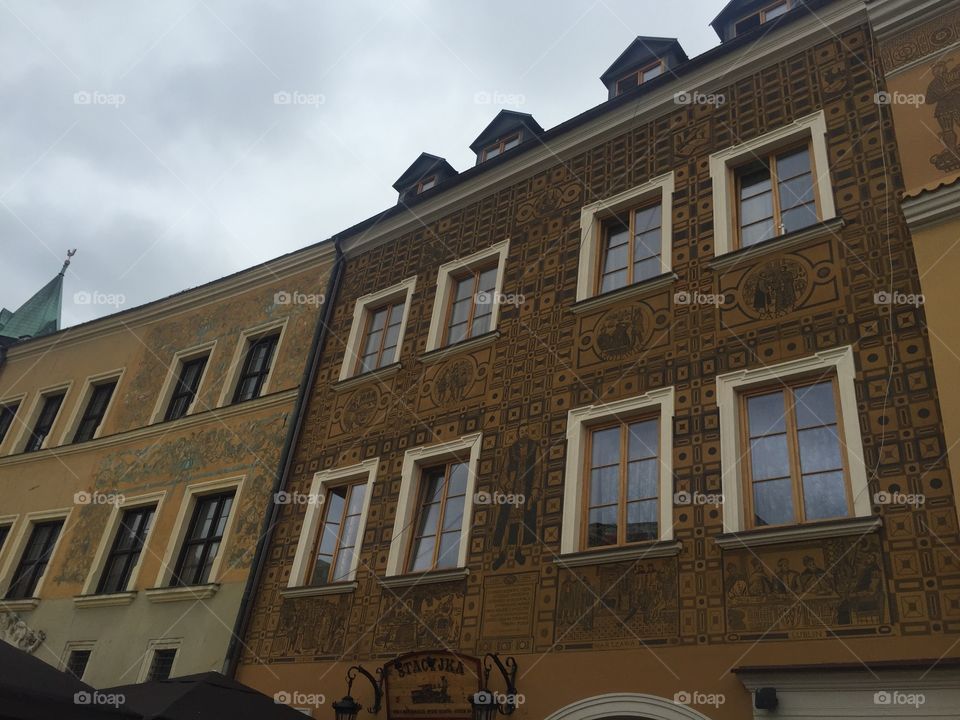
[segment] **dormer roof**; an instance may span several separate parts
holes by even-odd
[[[518,130],[524,131],[521,141],[540,135],[545,131],[530,114],[503,109],[496,116],[472,143],[469,148],[479,156],[483,149],[500,139]]]
[[[445,179],[457,175],[457,171],[443,158],[423,151],[418,157],[404,172],[392,186],[400,194],[400,201],[410,196],[415,195],[420,181],[436,175],[436,184],[440,183]]]
[[[638,36],[630,44],[600,77],[602,81],[608,89],[609,98],[615,97],[617,93],[617,82],[633,72],[655,63],[659,60],[663,62],[665,69],[669,69],[686,61],[688,57],[676,38],[672,38],[645,36]]]
[[[777,0],[730,0],[710,23],[710,24],[723,42],[732,39],[737,35],[736,26],[739,21],[753,14],[778,3]],[[804,4],[804,0],[788,0],[788,9],[791,10]]]

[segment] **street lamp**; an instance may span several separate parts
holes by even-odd
[[[473,720],[494,720],[498,714],[511,715],[517,708],[517,689],[515,683],[517,665],[514,657],[508,657],[502,662],[496,653],[487,653],[484,659],[484,677],[483,688],[469,698],[472,710]],[[503,678],[507,688],[507,693],[502,703],[500,696],[490,690],[489,678],[492,670],[491,662],[496,666]]]
[[[360,665],[349,667],[347,674],[348,686],[346,697],[332,703],[335,714],[335,720],[356,720],[362,707],[351,695],[353,682],[358,673],[364,676],[370,683],[374,690],[375,695],[374,704],[367,710],[374,715],[381,709],[383,676],[381,667],[376,670],[377,678]]]

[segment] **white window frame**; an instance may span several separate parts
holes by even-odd
[[[473,505],[482,439],[482,433],[476,433],[447,442],[411,448],[404,453],[401,474],[401,484],[388,556],[386,573],[387,577],[411,574],[406,572],[407,551],[414,528],[413,523],[417,509],[417,499],[422,468],[450,460],[463,461],[467,454],[468,473],[458,556],[457,568],[465,568],[469,547]],[[425,572],[446,572],[453,568]]]
[[[832,370],[836,373],[841,413],[838,421],[842,428],[844,443],[843,451],[846,457],[853,500],[852,517],[870,517],[872,512],[857,406],[855,383],[856,370],[852,345],[818,352],[811,356],[774,365],[732,372],[717,376],[717,400],[721,433],[721,455],[724,531],[729,532],[743,531],[749,527],[746,521],[743,495],[746,490],[740,468],[743,454],[739,420],[739,394],[753,387],[811,372]],[[800,522],[789,527],[804,527]]]
[[[11,395],[0,399],[0,407],[7,406],[15,403],[19,403],[17,411],[5,436],[0,442],[0,456],[7,454],[3,451],[8,448],[13,452],[21,432],[23,423],[22,414],[25,410],[27,405],[27,392],[15,395]]]
[[[147,651],[144,656],[144,661],[139,672],[137,682],[141,683],[146,681],[151,666],[154,658],[155,651],[159,649],[174,649],[177,651],[170,669],[170,678],[175,677],[175,669],[181,657],[182,639],[162,639],[152,640],[148,642]]]
[[[113,370],[88,376],[82,383],[83,391],[78,402],[74,403],[69,415],[65,429],[60,438],[59,446],[73,443],[73,437],[80,423],[81,419],[92,396],[95,385],[111,380],[116,380],[116,386],[109,401],[100,424],[97,428],[91,441],[101,436],[103,425],[114,406],[120,390],[120,385],[126,368],[119,368]]]
[[[378,467],[380,459],[376,457],[347,467],[316,472],[312,482],[309,497],[296,552],[288,583],[289,588],[305,587],[309,581],[313,563],[313,553],[325,514],[325,499],[330,488],[363,479],[364,490],[365,494],[357,534],[357,540],[351,565],[348,575],[342,582],[353,582],[356,577],[363,537],[366,527]]]
[[[161,509],[167,492],[162,491],[133,497],[121,496],[122,500],[113,504],[105,529],[81,592],[85,596],[94,594],[119,528],[121,519],[125,511],[155,505],[154,517],[145,539],[143,549],[136,564],[132,569],[127,585],[121,592],[129,592],[134,589],[141,570],[146,553],[156,528]]]
[[[83,675],[86,675],[89,664],[93,657],[92,655],[96,645],[96,641],[68,641],[65,645],[59,664],[58,669],[64,673],[67,669],[67,663],[72,652],[76,650],[90,650],[90,655],[87,665],[84,670]],[[82,680],[82,677],[77,679]]]
[[[206,585],[216,584],[220,577],[220,568],[233,534],[233,530],[239,511],[243,487],[246,479],[246,475],[193,484],[186,487],[155,584],[156,589],[181,589],[169,587],[192,515],[198,498],[234,488],[234,497],[220,546],[212,564]]]
[[[498,296],[503,293],[503,287],[506,261],[509,251],[510,238],[467,256],[442,264],[438,271],[437,286],[426,344],[426,352],[448,346],[444,341],[446,331],[445,322],[454,282],[454,276],[461,271],[472,271],[487,264],[491,258],[497,258],[497,272],[495,284],[495,292]],[[492,302],[490,326],[487,332],[492,332],[497,329],[501,302]],[[460,341],[465,343],[470,338]]]
[[[15,538],[15,532],[17,528],[17,521],[20,514],[10,514],[0,516],[0,527],[9,527],[6,539],[0,547],[0,578],[3,577],[2,573],[5,568],[3,563],[3,559]]]
[[[709,159],[714,211],[714,255],[718,257],[737,249],[735,240],[739,231],[735,224],[737,196],[735,170],[741,165],[803,140],[811,140],[813,170],[821,223],[835,218],[836,214],[826,139],[827,129],[824,110],[820,110],[782,127],[750,140],[712,154]]]
[[[584,206],[581,210],[580,228],[581,233],[576,300],[581,301],[598,295],[597,280],[603,238],[602,223],[605,219],[655,199],[659,199],[661,206],[661,274],[672,271],[672,210],[675,181],[674,171],[670,171],[614,196]]]
[[[68,402],[71,398],[71,390],[74,383],[72,380],[65,383],[59,383],[38,390],[33,399],[24,420],[21,424],[12,447],[14,453],[23,453],[29,436],[39,418],[45,399],[49,396],[60,392],[64,392],[64,397],[51,428],[42,445],[36,452],[58,446],[53,443],[53,439],[60,436],[55,434],[54,430],[62,421]]]
[[[288,325],[288,317],[246,329],[241,332],[223,385],[217,407],[223,407],[233,404],[233,398],[245,358],[250,344],[274,331],[279,330],[279,334],[272,359],[270,369],[263,383],[259,398],[269,394],[281,352]]]
[[[567,458],[565,466],[564,497],[561,536],[561,555],[583,552],[610,550],[611,546],[587,549],[580,547],[582,531],[585,477],[584,472],[589,435],[593,428],[608,421],[624,418],[646,410],[655,409],[659,414],[659,448],[660,472],[658,506],[659,535],[656,541],[648,542],[668,541],[673,539],[673,475],[672,471],[673,449],[674,386],[667,386],[635,397],[572,409],[567,414]]]
[[[415,289],[417,277],[413,276],[399,283],[379,291],[362,296],[355,301],[352,321],[339,376],[341,381],[357,375],[357,368],[365,340],[364,333],[369,312],[377,307],[404,299],[404,306],[397,344],[397,348],[394,363],[400,360],[404,338],[409,316],[413,293]]]
[[[207,361],[198,383],[196,395],[187,410],[185,417],[193,413],[210,370],[213,354],[218,341],[214,340],[179,351],[175,353],[168,367],[165,379],[151,416],[150,424],[162,422],[175,389],[183,364],[203,356],[207,356]]]
[[[62,519],[63,525],[52,550],[46,567],[37,584],[32,597],[37,598],[41,597],[42,591],[50,570],[64,537],[69,529],[69,519],[73,508],[60,508],[48,510],[25,513],[22,518],[12,526],[3,550],[5,558],[0,575],[0,605],[2,605],[9,590],[13,575],[23,555],[33,527],[36,523],[53,520]],[[9,602],[22,602],[17,600]]]

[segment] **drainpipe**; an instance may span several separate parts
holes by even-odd
[[[308,399],[315,381],[333,313],[334,304],[339,291],[346,260],[338,238],[334,238],[335,259],[324,300],[324,308],[316,327],[311,347],[303,373],[293,414],[293,421],[288,428],[282,452],[280,464],[257,545],[250,573],[244,590],[224,664],[224,675],[231,678],[235,676],[242,650],[241,638],[246,634],[252,610],[254,596],[262,575],[267,551],[277,519],[280,507],[275,502],[276,495],[284,489],[293,463],[296,439],[299,435],[305,418]]]

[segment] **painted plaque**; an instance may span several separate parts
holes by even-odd
[[[408,653],[384,665],[387,720],[472,720],[472,713],[469,697],[481,689],[480,659],[443,650]]]

